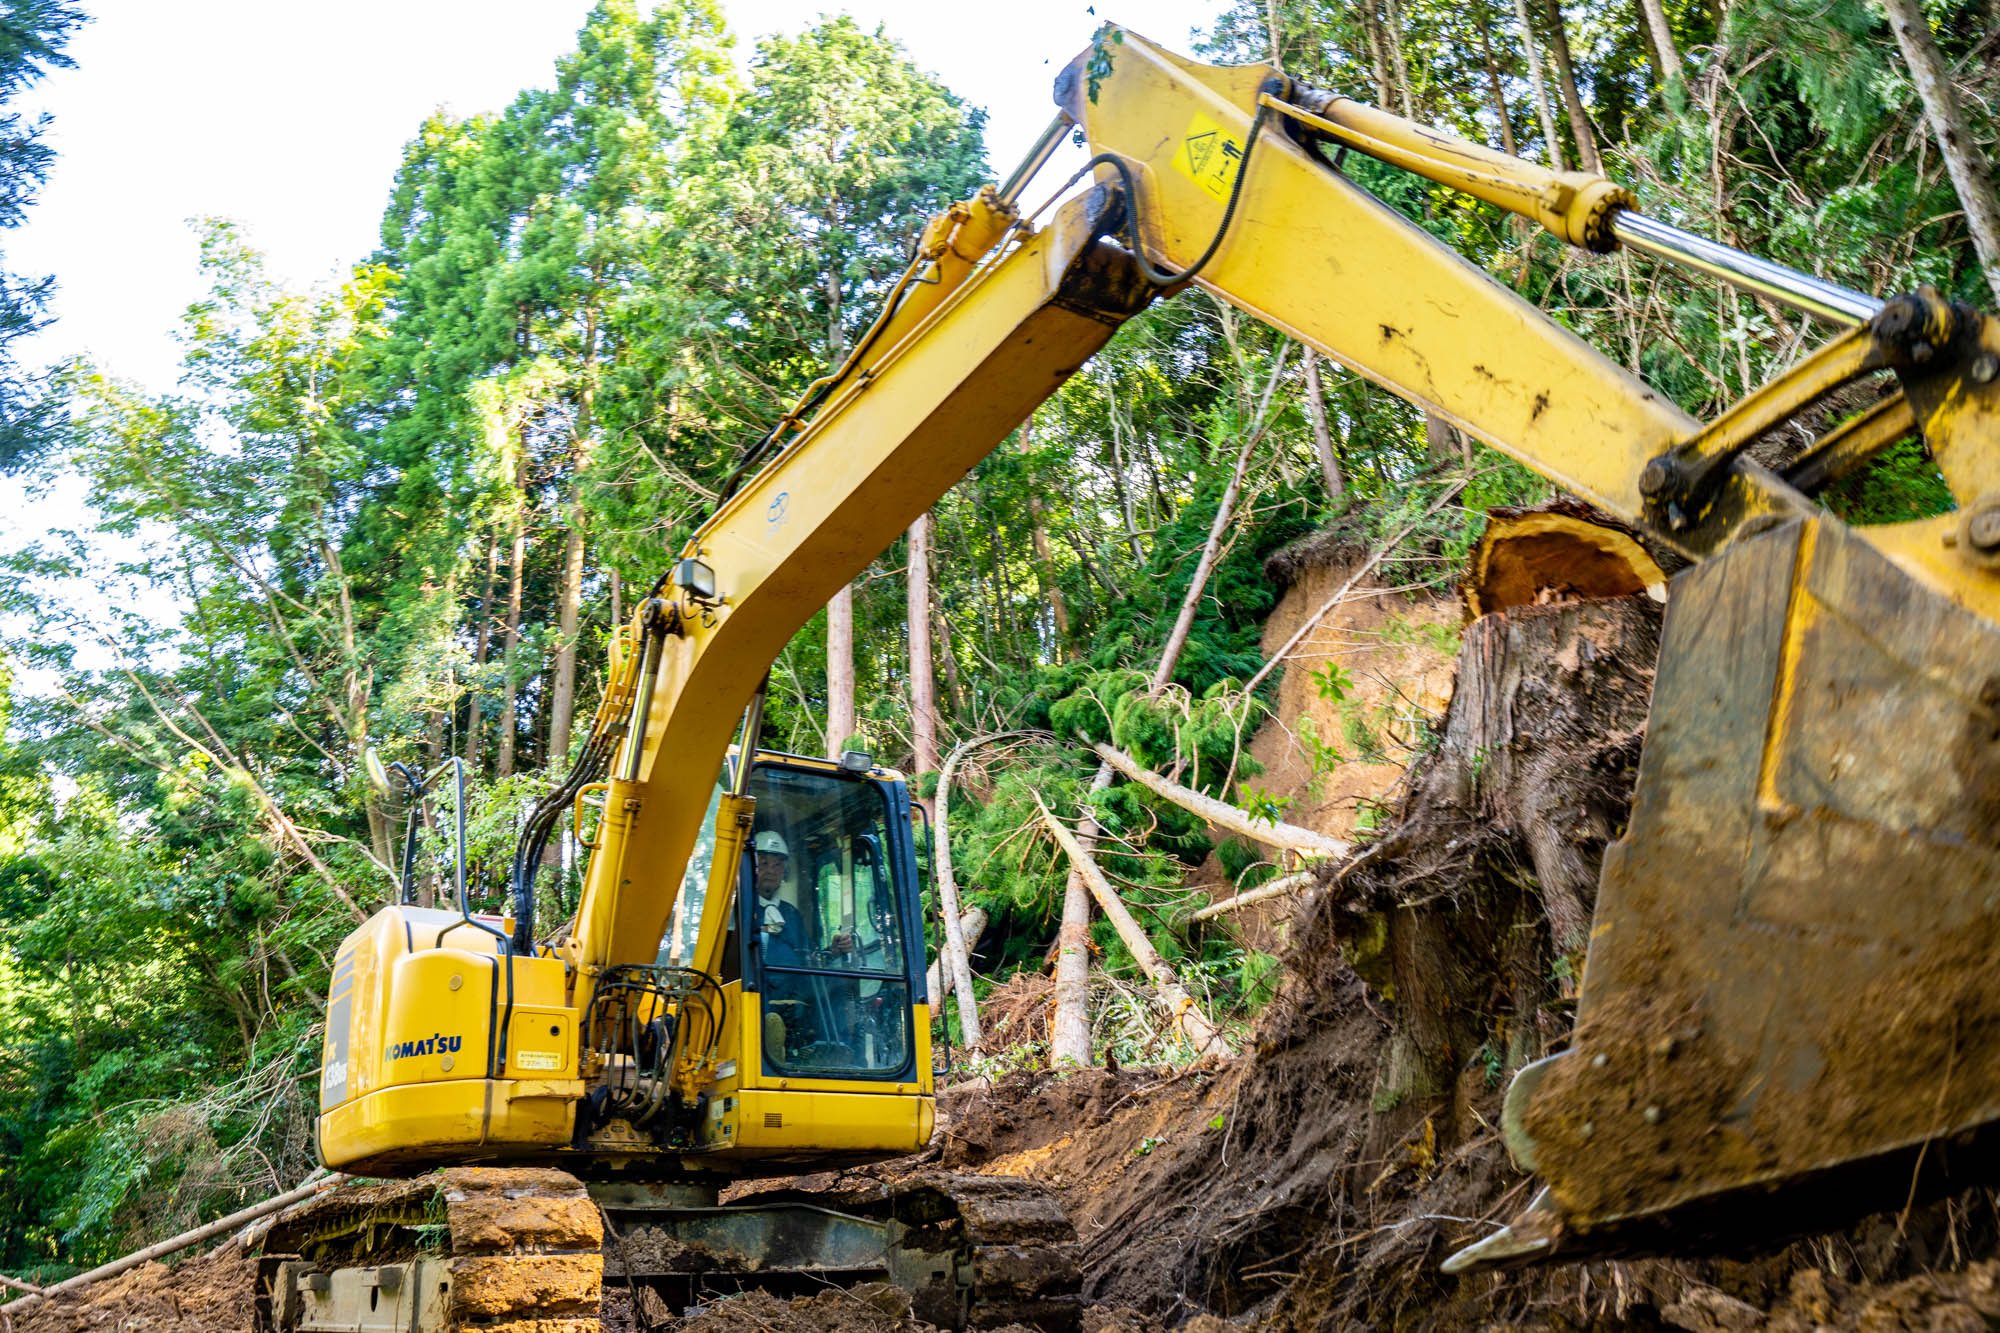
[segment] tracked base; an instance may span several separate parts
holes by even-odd
[[[282,1217],[266,1237],[258,1284],[258,1328],[283,1333],[408,1333],[412,1330],[476,1329],[499,1333],[595,1333],[599,1327],[603,1268],[600,1214],[581,1182],[561,1171],[520,1168],[452,1168],[412,1181],[333,1191]]]
[[[940,1173],[842,1196],[776,1194],[722,1207],[701,1187],[615,1182],[588,1188],[564,1171],[513,1168],[455,1168],[416,1180],[335,1190],[282,1217],[267,1237],[259,1277],[257,1327],[264,1333],[438,1333],[487,1329],[496,1333],[596,1333],[605,1282],[652,1290],[673,1310],[719,1292],[756,1288],[787,1295],[886,1280],[909,1292],[913,1314],[944,1329],[985,1329],[1017,1324],[1050,1333],[1073,1333],[1080,1323],[1080,1272],[1075,1235],[1053,1195],[1033,1181]]]
[[[888,1280],[909,1293],[914,1316],[945,1329],[980,1329],[1016,1325],[1064,1333],[1079,1326],[1081,1277],[1074,1232],[1051,1192],[1029,1180],[939,1173],[838,1195],[775,1192],[725,1206],[692,1202],[675,1186],[606,1185],[593,1189],[611,1225],[606,1244],[606,1282],[652,1288],[673,1309],[720,1291],[754,1288],[785,1294],[808,1293],[828,1286]]]

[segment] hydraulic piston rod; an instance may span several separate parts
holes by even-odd
[[[1618,241],[1632,248],[1711,275],[1746,290],[1767,295],[1806,312],[1846,324],[1863,324],[1881,310],[1883,302],[1780,264],[1746,254],[1627,209],[1617,209],[1610,217],[1610,231]]]

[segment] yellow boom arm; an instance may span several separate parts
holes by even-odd
[[[1948,1097],[1879,1078],[1841,1053],[1895,1044],[1897,1001],[2000,886],[2000,573],[2000,325],[1924,291],[1884,304],[1707,244],[1637,216],[1628,193],[1601,178],[1548,171],[1292,82],[1272,66],[1205,67],[1109,28],[1058,80],[1057,101],[1096,152],[1094,188],[1063,205],[1040,233],[1015,222],[1012,195],[1027,172],[936,219],[877,328],[772,433],[773,456],[696,532],[669,588],[641,608],[639,638],[598,730],[628,729],[575,929],[561,949],[578,1011],[606,967],[654,957],[728,744],[770,663],[807,620],[1156,295],[1194,282],[1704,562],[1676,582],[1631,832],[1608,856],[1580,1009],[1579,1052],[1516,1087],[1509,1141],[1546,1176],[1559,1225],[1495,1239],[1468,1263],[1548,1255],[1557,1236],[1633,1236],[1692,1201],[1726,1201],[1808,1173],[1829,1180],[1864,1159],[1874,1168],[1926,1138],[2000,1124],[2000,1042],[1939,1052],[1937,1066],[1961,1071]],[[1857,326],[1705,426],[1370,195],[1323,155],[1325,148],[1368,153],[1521,214],[1592,251],[1630,243]],[[1630,1045],[1615,1017],[1655,986],[1658,958],[1676,959],[1676,1002],[1701,1019],[1707,1069],[1725,1069],[1748,1145],[1708,1162],[1652,1153],[1672,1168],[1613,1197],[1596,1188],[1583,1112]],[[1877,453],[1919,427],[1960,505],[1953,516],[1850,532],[1803,493]],[[1902,393],[1823,441],[1780,476],[1748,460],[1745,447],[1843,383],[1881,370],[1896,374]],[[1803,1145],[1751,1114],[1766,1090],[1806,1070],[1854,1122],[1846,1134]],[[714,967],[747,810],[726,803],[694,966]],[[1842,1015],[1843,1048],[1818,1044],[1845,996],[1874,996],[1866,1016]],[[1614,1130],[1625,1146],[1654,1133],[1651,1121]],[[1885,922],[1879,885],[1895,885],[1896,924]]]

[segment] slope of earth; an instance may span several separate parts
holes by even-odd
[[[1286,654],[1270,719],[1249,742],[1249,754],[1264,768],[1256,785],[1290,804],[1286,820],[1344,839],[1354,836],[1357,817],[1393,792],[1423,741],[1425,729],[1443,714],[1450,698],[1462,613],[1456,596],[1434,589],[1398,589],[1377,572],[1355,577],[1367,554],[1325,533],[1276,551],[1266,562],[1266,572],[1286,589],[1264,626],[1260,648],[1268,658],[1282,650],[1309,620],[1312,624]]]
[[[16,1333],[81,1333],[85,1330],[147,1331],[151,1333],[250,1333],[258,1256],[232,1239],[209,1251],[180,1258],[175,1264],[147,1263],[124,1274],[62,1296],[20,1314],[0,1310],[0,1325]]]

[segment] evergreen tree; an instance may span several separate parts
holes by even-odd
[[[80,8],[66,0],[9,0],[0,10],[0,229],[20,226],[52,164],[55,151],[43,140],[50,118],[44,114],[31,119],[13,106],[19,96],[52,69],[72,67],[72,60],[62,52],[71,34],[86,20]],[[15,361],[12,349],[19,339],[43,327],[53,278],[21,276],[7,271],[0,256],[0,471],[9,468],[53,439],[55,407],[42,384],[27,376]]]

